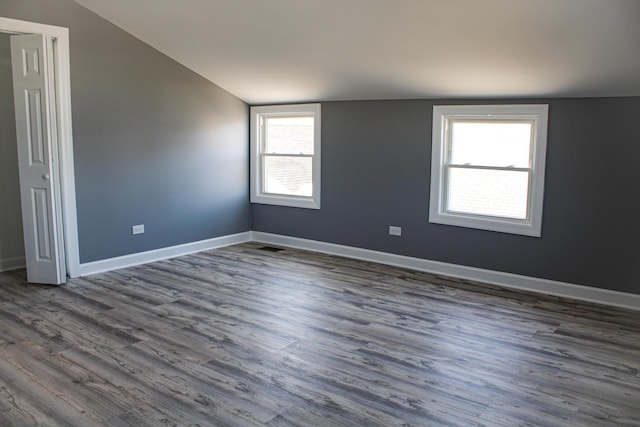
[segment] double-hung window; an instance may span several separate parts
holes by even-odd
[[[296,105],[263,106],[251,108],[251,203],[257,203],[316,209],[320,209],[320,104],[300,104]]]
[[[548,105],[467,105],[463,106],[433,106],[432,171],[429,222],[540,237],[541,233]]]

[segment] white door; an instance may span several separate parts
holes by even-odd
[[[49,91],[53,86],[53,62],[48,50],[52,48],[51,40],[40,34],[11,36],[12,61],[20,182],[21,200],[28,282],[36,283],[57,284],[64,283],[66,279],[66,272],[61,234],[60,195],[56,193],[53,181],[58,179],[57,155],[57,137],[54,93]]]

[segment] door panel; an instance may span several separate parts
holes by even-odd
[[[25,90],[26,111],[27,131],[26,136],[28,141],[30,165],[38,164],[46,166],[43,138],[42,126],[43,126],[40,106],[42,105],[41,94],[40,90]]]
[[[51,44],[42,34],[11,36],[13,79],[21,194],[21,199],[28,281],[37,283],[58,284],[65,282],[66,276],[63,252],[58,229],[58,217],[60,210],[59,195],[54,192],[52,176],[54,176],[55,152],[57,137],[55,130],[55,108],[49,89],[53,86],[52,81],[53,65],[48,54]]]
[[[47,188],[32,188],[32,205],[34,210],[33,214],[34,218],[34,222],[37,228],[35,245],[36,243],[36,261],[51,261],[51,256],[49,236],[48,212],[47,193]]]

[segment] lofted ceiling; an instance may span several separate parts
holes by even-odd
[[[640,0],[179,0],[75,0],[79,3],[201,75],[251,104],[358,99],[439,98],[470,98],[640,96]]]

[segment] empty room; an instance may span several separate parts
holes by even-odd
[[[640,254],[637,239],[640,235],[640,2],[636,0],[135,0],[0,0],[0,426],[640,426]]]

